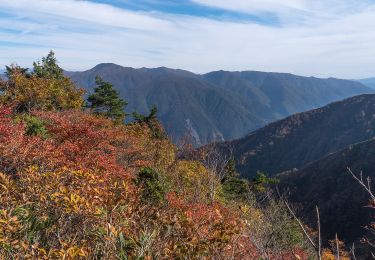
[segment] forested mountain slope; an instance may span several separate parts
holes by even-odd
[[[95,76],[99,75],[111,83],[118,89],[125,100],[129,100],[128,112],[138,111],[146,114],[154,104],[159,108],[159,118],[174,141],[181,139],[184,135],[188,134],[194,137],[196,146],[213,141],[221,141],[239,138],[271,122],[297,112],[319,107],[333,101],[364,93],[369,93],[373,91],[356,82],[334,79],[322,79],[302,77],[288,74],[257,72],[228,72],[222,71],[199,75],[187,71],[171,69],[162,67],[153,69],[142,68],[138,69],[128,68],[113,64],[100,64],[91,69],[83,72],[66,72],[72,79],[90,92],[94,85]]]
[[[363,227],[368,225],[373,219],[373,209],[364,206],[369,204],[369,196],[363,188],[354,179],[349,173],[347,167],[350,167],[353,172],[359,176],[360,172],[363,172],[364,179],[369,175],[373,181],[375,178],[375,138],[370,140],[351,145],[344,149],[329,155],[308,165],[297,171],[286,173],[280,175],[282,186],[290,190],[291,197],[291,201],[302,206],[299,213],[310,225],[315,226],[316,221],[315,206],[319,207],[321,215],[321,220],[324,237],[332,239],[336,233],[348,243],[358,240],[367,233]]]
[[[220,144],[220,146],[228,146],[233,147],[238,169],[244,177],[253,177],[257,171],[263,171],[269,174],[275,174],[295,168],[299,168],[330,153],[340,150],[351,144],[367,140],[375,136],[375,95],[370,94],[353,97],[342,101],[333,103],[321,108],[302,113],[296,114],[285,119],[270,124],[265,127],[254,132],[244,138]]]

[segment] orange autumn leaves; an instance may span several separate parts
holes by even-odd
[[[137,137],[142,131],[147,136],[147,130],[139,126],[135,126],[126,128],[123,126],[113,126],[110,120],[101,119],[86,113],[74,111],[56,113],[52,112],[36,112],[31,114],[43,122],[48,134],[49,138],[43,138],[39,136],[28,135],[25,130],[26,125],[21,116],[11,118],[9,114],[0,115],[0,119],[2,123],[0,130],[0,154],[4,161],[1,166],[5,172],[13,170],[18,171],[29,166],[40,166],[42,171],[53,170],[63,167],[67,167],[83,169],[99,169],[107,174],[111,172],[115,174],[122,175],[126,175],[126,169],[145,166],[149,164],[146,157],[152,157],[151,150],[148,155],[143,147],[147,144]]]

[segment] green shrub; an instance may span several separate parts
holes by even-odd
[[[243,179],[237,178],[231,178],[227,180],[222,184],[222,191],[224,198],[229,199],[245,199],[246,195],[249,191],[249,186],[247,181]]]
[[[268,188],[271,185],[279,183],[279,181],[277,178],[267,177],[267,175],[261,172],[258,172],[251,182],[251,186],[253,191],[256,192],[265,192]]]
[[[40,119],[34,116],[28,116],[30,115],[26,116],[25,116],[24,120],[26,124],[26,134],[30,136],[39,136],[42,138],[47,138],[48,136],[48,132],[46,128],[45,127],[45,123]]]
[[[154,169],[148,168],[143,168],[139,173],[137,179],[137,184],[143,188],[143,196],[144,200],[150,201],[158,201],[160,202],[164,200],[164,195],[165,197],[166,191],[165,186],[161,180],[161,177],[158,172],[157,173]]]

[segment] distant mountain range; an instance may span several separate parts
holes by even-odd
[[[172,139],[177,141],[187,134],[193,136],[196,145],[200,145],[215,141],[229,140],[241,137],[271,122],[295,113],[319,107],[333,101],[339,100],[355,95],[375,92],[359,83],[347,80],[330,79],[320,79],[312,77],[301,77],[290,74],[258,72],[253,71],[243,72],[236,72],[218,71],[200,75],[182,70],[171,69],[163,67],[152,69],[143,68],[139,69],[124,67],[114,64],[100,64],[89,70],[81,72],[66,72],[70,77],[81,86],[87,89],[89,94],[93,91],[95,75],[100,75],[103,79],[112,83],[120,92],[122,97],[129,102],[126,112],[134,112],[147,113],[154,104],[159,108],[159,117]]]
[[[375,89],[375,78],[368,78],[364,79],[356,80],[356,81],[361,83],[366,86],[370,88]]]

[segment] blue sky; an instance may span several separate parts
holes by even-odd
[[[11,0],[0,0],[0,66],[12,63],[17,63],[23,66],[31,66],[32,62],[45,55],[51,49],[55,51],[62,67],[71,70],[83,70],[88,69],[102,62],[113,62],[124,66],[141,67],[153,67],[164,66],[185,69],[200,73],[221,69],[228,70],[254,70],[288,72],[309,76],[355,78],[375,76],[375,9],[375,0],[204,0]]]

